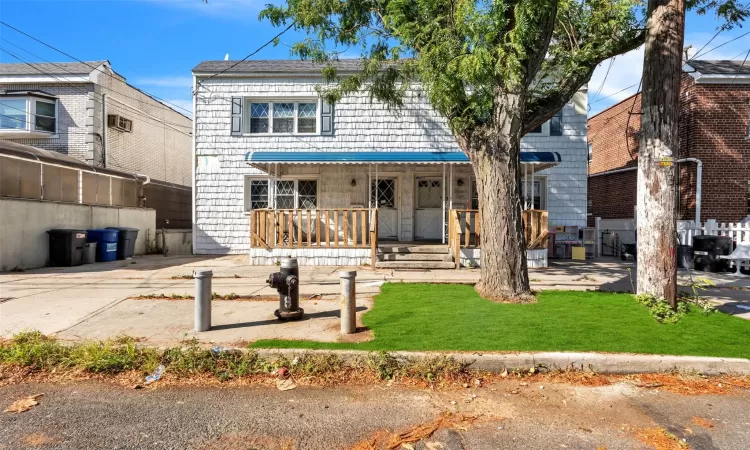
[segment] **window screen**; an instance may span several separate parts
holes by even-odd
[[[317,103],[299,103],[298,106],[297,133],[315,133],[317,130]]]
[[[250,209],[261,209],[268,208],[268,180],[250,180]]]
[[[299,209],[313,209],[317,207],[317,180],[300,180],[298,183],[298,189]]]
[[[277,209],[295,209],[295,184],[294,180],[278,180],[276,183],[276,194],[275,196]]]
[[[273,108],[273,133],[293,133],[294,113],[294,103],[274,103]]]

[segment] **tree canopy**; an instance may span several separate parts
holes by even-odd
[[[404,92],[417,79],[426,91],[433,108],[446,117],[454,133],[462,133],[492,120],[495,97],[504,94],[521,94],[525,98],[523,133],[532,130],[547,120],[568,101],[578,89],[588,81],[597,65],[606,59],[638,47],[643,42],[644,32],[640,2],[636,0],[513,0],[499,1],[449,0],[288,0],[285,5],[267,7],[260,15],[278,26],[293,23],[309,37],[292,46],[292,54],[323,63],[334,61],[342,52],[352,48],[359,48],[364,62],[359,73],[339,74],[334,64],[328,64],[322,73],[328,84],[321,89],[329,101],[334,102],[346,94],[365,89],[371,96],[394,106],[401,105]]]

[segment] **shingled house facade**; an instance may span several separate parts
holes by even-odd
[[[251,264],[269,264],[283,256],[296,255],[303,263],[328,264],[369,264],[374,252],[382,253],[369,239],[373,232],[379,243],[407,244],[450,243],[453,216],[475,214],[477,203],[473,172],[466,156],[461,152],[444,119],[433,110],[418,85],[407,93],[403,110],[392,111],[363,92],[347,96],[330,106],[319,97],[315,87],[322,82],[321,67],[305,61],[205,61],[193,69],[195,89],[194,251],[201,254],[249,253]],[[544,211],[550,226],[586,226],[586,93],[584,89],[551,120],[523,138],[521,154],[525,208]],[[453,267],[455,261],[442,255],[432,257],[422,267]],[[467,227],[465,215],[461,227],[475,233],[465,239],[469,247],[477,243],[475,215]],[[359,60],[337,61],[340,74],[358,70]],[[380,259],[376,264],[384,266],[393,261]],[[377,215],[376,232],[372,220]]]
[[[678,220],[698,220],[715,219],[720,222],[739,222],[750,217],[750,64],[732,60],[695,60],[685,66],[681,91],[679,119],[680,146],[677,157],[680,161],[678,173],[679,192],[678,203]],[[589,178],[588,183],[589,218],[598,217],[605,219],[630,219],[634,217],[640,120],[640,94],[636,94],[588,119],[588,141],[590,148]],[[701,199],[696,201],[698,164],[702,165]]]

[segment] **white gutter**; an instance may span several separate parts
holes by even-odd
[[[689,162],[693,162],[697,164],[696,175],[696,189],[695,222],[696,226],[700,228],[701,210],[702,186],[702,161],[696,158],[686,158],[680,159],[674,162],[680,163]],[[607,171],[594,174],[588,175],[589,178],[637,170],[638,166]]]

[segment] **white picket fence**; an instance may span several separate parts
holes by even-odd
[[[750,222],[740,223],[719,223],[715,220],[709,219],[699,227],[694,222],[688,221],[678,221],[677,227],[678,231],[680,244],[685,245],[693,245],[693,237],[697,235],[713,235],[730,237],[734,242],[736,246],[745,245],[750,245]],[[750,268],[750,260],[739,261],[740,267],[746,269]],[[731,266],[736,266],[735,262],[731,260]]]

